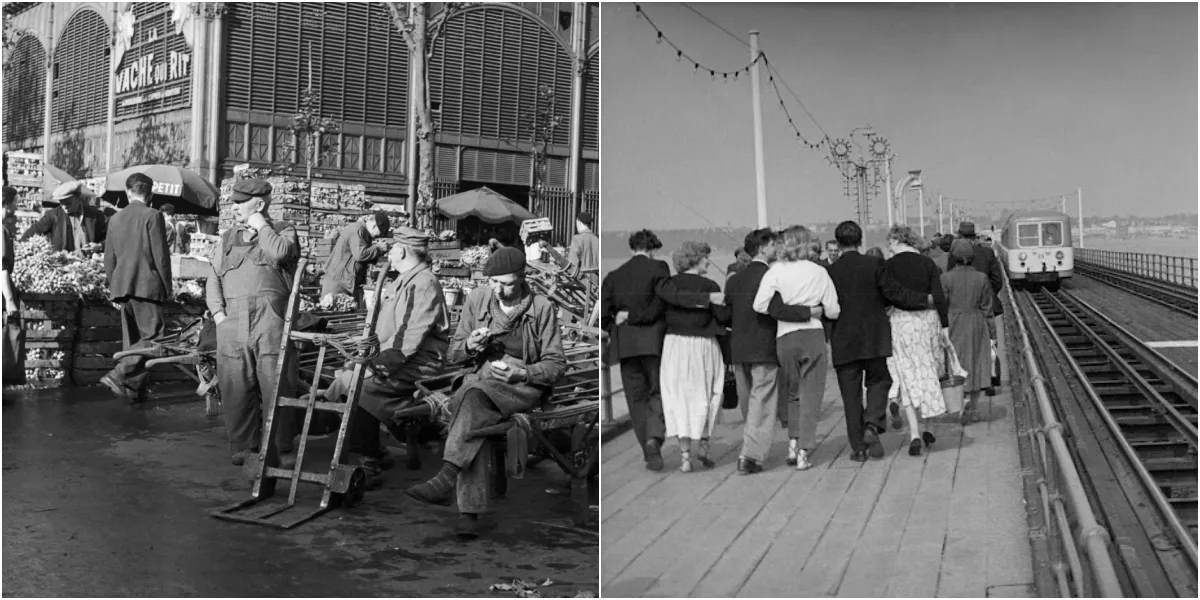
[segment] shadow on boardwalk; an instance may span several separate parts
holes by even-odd
[[[931,451],[919,457],[908,456],[906,432],[893,430],[883,436],[887,456],[861,464],[850,460],[841,401],[831,369],[818,430],[820,442],[812,456],[813,468],[799,473],[785,465],[786,432],[779,429],[764,472],[750,476],[736,475],[736,459],[741,446],[741,412],[724,410],[713,440],[714,469],[679,473],[679,452],[671,440],[664,450],[666,468],[661,474],[646,471],[631,431],[604,445],[602,469],[602,592],[603,596],[782,597],[1030,597],[1035,593],[1011,397],[1006,389],[993,398],[981,397],[983,421],[964,428],[949,420],[933,426],[937,441]]]

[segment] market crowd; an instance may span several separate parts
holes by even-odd
[[[393,463],[381,441],[381,425],[394,429],[394,414],[412,404],[417,380],[443,374],[457,363],[471,369],[454,392],[442,466],[434,477],[405,491],[419,502],[449,506],[456,497],[461,518],[456,532],[465,538],[478,535],[478,515],[486,510],[489,496],[486,458],[479,458],[483,442],[469,433],[541,404],[566,370],[557,310],[548,299],[533,292],[526,280],[527,250],[496,244],[482,271],[488,282],[467,296],[454,329],[442,287],[430,266],[428,233],[407,227],[392,228],[386,216],[377,214],[341,228],[325,266],[321,287],[323,302],[343,293],[361,301],[368,267],[382,260],[398,275],[382,289],[376,335],[380,343],[350,423],[347,461],[361,466],[368,475],[368,490],[382,484],[382,472]],[[287,308],[302,251],[294,224],[269,217],[273,187],[263,179],[246,179],[235,184],[230,198],[235,225],[222,233],[209,261],[213,267],[204,291],[210,320],[199,336],[199,350],[216,351],[216,376],[233,464],[242,465],[263,446],[263,413],[272,390],[292,399],[301,393],[296,352],[280,355]],[[87,204],[79,182],[63,184],[51,196],[58,203],[20,237],[47,236],[54,251],[103,254],[110,299],[121,314],[125,355],[100,381],[115,395],[134,405],[146,399],[147,361],[164,353],[157,343],[167,334],[163,306],[173,298],[171,253],[182,245],[170,205],[151,209],[154,181],[140,172],[129,177],[125,186],[129,204],[110,218]],[[6,317],[5,376],[21,370],[13,331],[19,331],[19,294],[12,284],[16,218],[16,190],[4,187],[3,298]],[[302,412],[282,407],[276,416],[271,453],[284,469],[295,469],[297,437],[302,428]],[[561,262],[579,273],[598,269],[598,238],[591,232],[592,216],[580,213],[568,257]],[[345,400],[350,373],[342,371],[322,394],[332,400]],[[304,315],[293,325],[303,327]]]
[[[931,419],[956,411],[963,426],[978,420],[978,395],[993,392],[994,317],[1001,313],[1002,270],[990,245],[977,239],[974,223],[962,222],[956,235],[936,235],[928,243],[906,225],[891,227],[885,249],[864,249],[861,225],[845,220],[823,246],[815,233],[800,225],[777,231],[765,228],[748,233],[723,287],[708,277],[710,246],[688,241],[670,255],[676,273],[655,256],[663,246],[653,231],[640,230],[629,237],[632,258],[603,278],[600,325],[610,334],[609,359],[618,361],[632,425],[648,470],[663,470],[662,446],[667,438],[678,438],[681,472],[713,467],[709,441],[722,408],[740,408],[745,423],[736,469],[743,475],[762,471],[779,424],[788,432],[786,464],[800,470],[810,469],[828,370],[832,366],[844,407],[851,460],[862,462],[886,456],[881,436],[889,426],[908,429],[908,454],[918,457],[936,442]]]

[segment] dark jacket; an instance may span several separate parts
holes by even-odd
[[[937,265],[928,257],[917,253],[905,252],[893,256],[884,263],[891,277],[905,289],[920,294],[923,298],[932,293],[934,298],[940,321],[942,327],[948,327],[948,303],[940,283],[941,272]]]
[[[905,310],[920,310],[928,308],[927,295],[907,290],[892,277],[883,259],[864,255],[856,251],[845,251],[828,270],[837,291],[841,313],[833,325],[831,337],[832,362],[835,367],[858,360],[889,357],[892,353],[891,330],[886,308],[889,304]]]
[[[324,274],[322,280],[322,295],[337,293],[339,289],[352,296],[358,298],[364,285],[369,264],[383,256],[385,252],[381,247],[372,244],[372,239],[366,225],[360,222],[344,226],[339,233],[330,255],[324,266]]]
[[[754,261],[742,269],[727,282],[725,296],[732,313],[731,342],[732,363],[737,364],[764,364],[777,365],[776,343],[777,323],[775,316],[783,320],[802,322],[807,322],[812,314],[808,306],[792,306],[772,303],[772,316],[760,314],[753,309],[753,301],[763,278],[769,267],[766,263]]]
[[[707,305],[707,294],[721,292],[717,283],[703,276],[684,272],[669,279],[669,285],[659,285],[658,296],[667,302],[665,317],[667,333],[675,335],[713,337],[725,334],[725,327],[729,324],[730,310],[728,305]],[[680,297],[689,297],[699,299],[694,302],[678,302]]]
[[[993,295],[992,310],[992,315],[999,315],[1003,313],[1003,306],[999,298],[999,294],[1004,284],[1004,275],[994,251],[990,246],[974,243],[974,256],[972,264],[975,269],[987,275]]]
[[[620,359],[642,356],[660,356],[667,325],[663,319],[664,305],[657,296],[655,290],[660,282],[670,277],[670,270],[666,263],[641,255],[636,255],[605,276],[602,283],[601,298],[601,327],[610,333]],[[615,317],[619,311],[629,311],[629,319],[621,325],[615,325]]]
[[[57,251],[76,251],[74,236],[70,219],[64,207],[58,206],[48,211],[22,235],[21,241],[25,241],[34,235],[47,235],[53,248]],[[82,206],[82,226],[89,243],[103,244],[107,237],[107,225],[105,215],[98,210],[89,206]]]
[[[113,237],[105,246],[104,261],[112,300],[133,297],[162,302],[173,296],[171,261],[167,240],[165,219],[160,212],[139,201],[134,201],[113,217],[110,227]]]

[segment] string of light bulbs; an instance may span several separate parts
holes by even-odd
[[[685,59],[692,64],[694,72],[708,72],[713,80],[716,80],[717,76],[721,76],[722,80],[728,82],[731,74],[736,82],[741,74],[749,74],[751,67],[766,57],[761,53],[745,65],[733,70],[721,70],[704,65],[682,49],[667,37],[664,33],[645,12],[639,4],[635,4],[635,15],[639,18],[643,18],[656,31],[656,43],[660,44],[665,43],[675,51],[676,61],[681,62]]]

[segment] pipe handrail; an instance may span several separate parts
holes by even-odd
[[[1084,587],[1084,570],[1079,558],[1086,558],[1091,568],[1087,570],[1096,586],[1095,594],[1102,597],[1124,597],[1110,553],[1110,537],[1106,529],[1099,524],[1085,491],[1082,480],[1063,435],[1063,424],[1058,421],[1034,352],[1028,329],[1010,285],[1005,285],[1005,296],[1015,316],[1016,329],[1011,336],[1019,339],[1021,359],[1015,362],[1022,371],[1027,371],[1029,376],[1013,380],[1027,381],[1033,392],[1041,418],[1042,426],[1036,430],[1045,476],[1053,487],[1065,487],[1066,503],[1074,514],[1079,528],[1078,541],[1086,556],[1079,555],[1068,535],[1062,539],[1070,570],[1076,579],[1076,594],[1081,597],[1090,594]],[[1054,514],[1044,513],[1047,530],[1052,527],[1051,521],[1060,528],[1070,522],[1066,517],[1062,493],[1052,493],[1044,479],[1039,484],[1039,491],[1044,496],[1050,493]],[[1068,592],[1063,566],[1059,563],[1056,567],[1061,592]],[[1049,458],[1052,458],[1059,477],[1053,477]]]
[[[1192,288],[1197,287],[1197,259],[1188,257],[1093,249],[1075,248],[1075,262],[1094,265]]]

